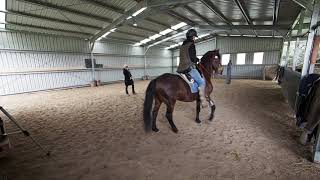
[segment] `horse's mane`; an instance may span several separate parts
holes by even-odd
[[[209,61],[213,55],[217,55],[220,60],[221,58],[221,54],[220,56],[219,50],[212,50],[214,51],[209,51],[205,53],[201,59],[201,62],[206,63],[207,63],[208,59]]]

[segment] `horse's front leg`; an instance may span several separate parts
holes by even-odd
[[[209,119],[209,121],[212,121],[213,120],[216,107],[216,106],[213,100],[209,97],[209,102],[211,109],[211,113]]]
[[[199,114],[201,109],[200,106],[201,103],[199,97],[196,101],[196,120],[195,120],[197,123],[201,123],[201,120],[199,118]]]

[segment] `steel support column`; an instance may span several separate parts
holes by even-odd
[[[300,52],[299,45],[300,41],[300,37],[297,37],[294,53],[293,59],[292,70],[295,71],[296,69],[296,65],[298,58],[299,53],[297,52]],[[299,20],[299,26],[297,35],[300,36],[302,31],[304,18],[305,16],[305,10],[303,10],[300,15]]]
[[[290,52],[290,48],[291,34],[290,34],[288,38],[288,42],[286,54],[285,58],[285,62],[284,66],[287,67],[289,59]]]
[[[310,32],[308,36],[307,46],[306,49],[306,53],[305,53],[303,66],[301,78],[306,75],[310,73],[310,72],[313,73],[314,65],[312,66],[310,62],[311,56],[314,40],[316,34],[316,30],[312,28],[313,26],[317,24],[317,20],[319,15],[320,8],[320,4],[318,3],[316,3],[313,8],[313,12],[310,25]]]
[[[95,43],[95,42],[91,43],[90,44],[90,54],[91,58],[90,56],[91,60],[92,68],[91,67],[92,71],[92,83],[94,87],[96,82],[95,73],[95,67],[94,58],[93,51]]]

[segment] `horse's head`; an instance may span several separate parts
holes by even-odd
[[[212,65],[213,69],[214,70],[216,74],[221,74],[222,76],[223,71],[223,67],[221,63],[221,54],[219,53],[219,49],[215,49],[217,50],[212,51],[213,55]]]
[[[215,74],[222,74],[223,70],[223,68],[221,62],[221,56],[219,52],[219,49],[215,49],[217,50],[209,51],[202,57],[201,61],[205,67],[209,68],[214,71],[215,71]]]

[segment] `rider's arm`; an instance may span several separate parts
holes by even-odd
[[[191,44],[188,51],[189,51],[189,56],[192,62],[195,63],[199,62],[199,60],[196,55],[196,51],[195,46],[194,44]]]

